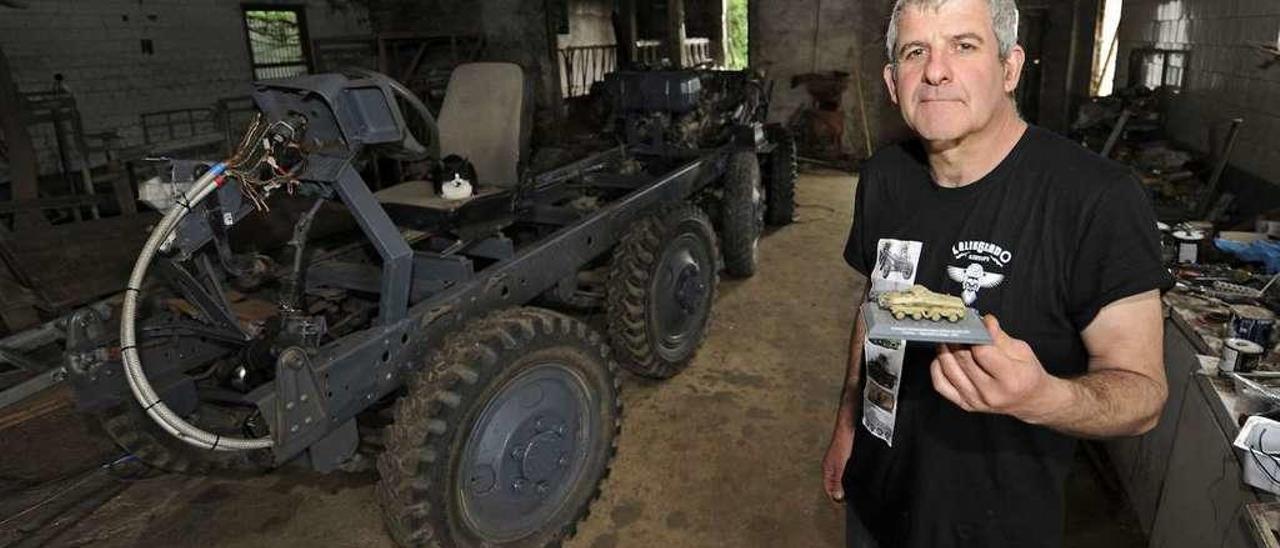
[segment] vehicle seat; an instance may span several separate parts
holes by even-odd
[[[512,63],[471,63],[458,66],[452,73],[438,121],[442,157],[454,154],[467,158],[474,165],[481,186],[515,187],[519,180],[520,168],[525,156],[530,134],[532,106],[524,73],[520,66]]]
[[[442,157],[454,154],[468,159],[475,168],[479,187],[510,189],[519,184],[521,169],[526,159],[531,126],[532,106],[531,89],[520,66],[512,63],[485,62],[459,65],[453,72],[447,86],[444,102],[438,117],[440,149]],[[376,194],[380,202],[410,205],[421,205],[430,202],[434,196],[430,185],[423,182],[407,182],[381,190]]]

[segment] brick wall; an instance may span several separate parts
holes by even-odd
[[[555,125],[562,117],[561,86],[555,51],[557,37],[550,28],[544,2],[527,0],[376,0],[371,3],[372,28],[376,31],[406,31],[418,33],[480,34],[485,40],[485,47],[480,60],[518,63],[524,69],[526,76],[532,80],[536,105],[534,139],[549,139],[557,133]],[[600,0],[573,0],[571,4],[598,2]]]
[[[570,33],[557,35],[558,47],[586,46],[616,44],[612,22],[613,2],[609,0],[568,0]]]
[[[444,33],[467,34],[481,32],[482,28],[480,18],[481,10],[476,7],[478,0],[376,0],[371,3],[371,17],[374,28],[379,31],[396,31],[426,33]]]
[[[1262,67],[1267,58],[1251,47],[1251,43],[1275,43],[1280,32],[1280,0],[1125,0],[1121,14],[1116,79],[1117,88],[1126,84],[1130,73],[1129,56],[1134,49],[1150,47],[1190,51],[1183,81],[1184,91],[1170,103],[1166,124],[1167,130],[1174,139],[1202,152],[1207,152],[1221,145],[1228,119],[1239,117],[1245,119],[1230,162],[1240,169],[1270,182],[1280,184],[1280,146],[1276,143],[1280,132],[1280,64]]]
[[[53,88],[55,74],[63,74],[65,86],[75,95],[87,133],[117,130],[127,146],[142,143],[140,114],[163,110],[212,106],[219,98],[249,94],[251,75],[240,2],[232,0],[205,0],[198,2],[171,0],[40,0],[21,10],[0,8],[0,47],[6,53],[20,92],[46,91]],[[305,5],[310,38],[369,35],[368,14],[339,0],[308,0],[281,5]],[[32,131],[44,173],[56,172],[57,166],[51,130],[36,127]],[[153,54],[143,53],[142,40],[151,40]]]

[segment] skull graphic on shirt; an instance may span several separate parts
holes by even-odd
[[[961,284],[963,291],[961,296],[965,304],[970,305],[976,300],[979,289],[995,287],[1003,281],[1004,275],[985,271],[984,267],[978,263],[971,263],[965,268],[953,266],[947,266],[948,275],[951,279]]]

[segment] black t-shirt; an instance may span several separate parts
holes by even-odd
[[[921,146],[916,142],[883,148],[865,164],[856,192],[854,220],[845,252],[847,263],[870,277],[885,239],[923,243],[914,280],[934,291],[961,296],[982,314],[994,313],[1010,336],[1027,341],[1050,374],[1064,378],[1087,372],[1087,352],[1080,335],[1102,307],[1118,299],[1153,289],[1168,290],[1173,280],[1162,266],[1154,211],[1138,182],[1126,169],[1048,131],[1030,126],[1008,156],[986,177],[957,189],[934,184]],[[853,454],[845,475],[846,491],[863,520],[884,546],[938,547],[1059,546],[1062,538],[1064,484],[1076,448],[1074,438],[1006,416],[965,412],[933,390],[928,368],[935,355],[935,344],[909,343],[903,364],[892,447],[872,435],[858,422]]]

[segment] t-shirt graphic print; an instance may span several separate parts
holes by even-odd
[[[948,277],[962,286],[961,296],[966,306],[971,305],[977,300],[980,290],[998,287],[1004,280],[1006,275],[1000,272],[1007,267],[1012,260],[1012,253],[998,245],[984,241],[961,241],[952,246],[951,251],[953,263],[947,266]]]

